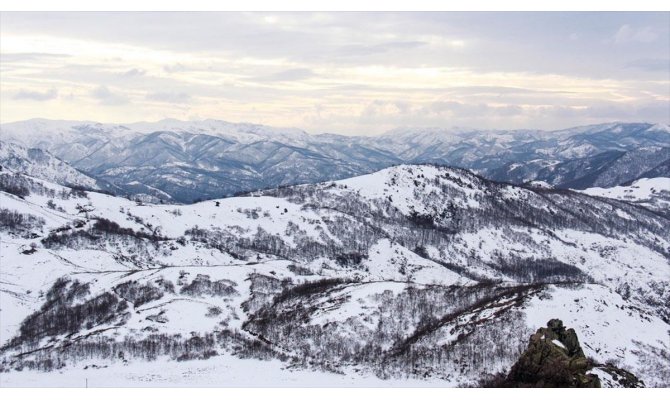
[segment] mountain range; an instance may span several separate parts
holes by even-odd
[[[248,124],[237,124],[214,120],[194,121],[165,120],[153,123],[114,124],[74,121],[54,121],[37,119],[1,125],[0,132],[3,141],[29,148],[37,148],[51,153],[97,181],[96,185],[116,194],[134,196],[147,201],[189,203],[199,200],[224,197],[238,193],[280,186],[336,180],[373,172],[393,165],[430,163],[466,168],[490,179],[515,183],[539,180],[560,188],[584,189],[595,186],[610,187],[630,183],[637,179],[668,176],[670,169],[670,129],[667,125],[642,123],[611,123],[556,131],[417,128],[398,129],[379,136],[349,136],[330,134],[309,135],[305,131]]]
[[[635,386],[666,386],[670,378],[670,175],[670,129],[663,125],[615,123],[556,131],[482,131],[466,129],[399,129],[380,136],[354,137],[209,120],[190,122],[172,120],[124,125],[35,120],[2,125],[0,162],[0,383],[6,387],[34,381],[60,386],[90,379],[97,385],[213,385],[353,385],[486,386],[506,375],[525,385],[523,365],[534,365],[533,349],[546,350],[566,364],[579,363],[576,376],[616,388],[634,374]],[[581,346],[575,354],[565,348],[579,347],[558,328],[559,320],[578,334]],[[265,375],[263,384],[249,377]]]
[[[69,188],[4,165],[0,175],[1,317],[0,378],[5,387],[36,379],[79,382],[86,378],[104,385],[159,384],[238,385],[261,373],[266,379],[247,384],[403,385],[478,386],[480,382],[510,369],[526,348],[529,335],[556,317],[577,331],[586,357],[631,371],[648,386],[666,386],[669,379],[670,217],[627,200],[535,185],[523,186],[489,180],[463,169],[429,165],[400,165],[348,179],[270,189],[187,205],[147,204],[99,192]],[[602,382],[617,387],[616,380],[597,370]]]

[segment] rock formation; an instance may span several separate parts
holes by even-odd
[[[576,332],[572,328],[566,329],[560,319],[552,319],[547,323],[547,327],[539,328],[535,334],[531,335],[528,347],[511,369],[506,377],[500,375],[482,384],[489,387],[544,388],[566,387],[581,388],[620,387],[644,387],[644,383],[631,373],[610,363],[600,364],[586,357],[580,345]]]
[[[565,387],[596,388],[601,386],[598,376],[586,372],[592,367],[583,352],[574,329],[566,329],[561,320],[553,319],[548,322],[547,328],[540,328],[536,333],[532,335],[527,349],[513,366],[501,386],[508,387]]]

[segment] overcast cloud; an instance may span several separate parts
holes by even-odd
[[[209,118],[299,127],[313,133],[376,134],[400,126],[469,126],[483,128],[536,128],[551,129],[617,120],[670,123],[670,13],[163,13],[1,13],[0,18],[0,120],[7,122],[37,117],[122,122],[168,118],[191,119]]]

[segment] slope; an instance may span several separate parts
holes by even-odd
[[[605,360],[613,357],[652,386],[667,383],[668,320],[670,226],[666,217],[629,203],[567,191],[527,188],[492,182],[463,170],[432,166],[398,166],[360,177],[325,183],[281,188],[189,205],[147,205],[100,193],[74,191],[40,179],[23,176],[24,198],[0,191],[2,208],[0,313],[2,317],[2,374],[15,383],[18,368],[77,374],[87,367],[115,369],[138,363],[208,365],[214,369],[230,357],[277,360],[301,370],[331,371],[365,379],[371,376],[394,382],[417,378],[450,386],[474,384],[483,376],[508,369],[523,350],[528,334],[556,316],[577,329],[587,356]]]

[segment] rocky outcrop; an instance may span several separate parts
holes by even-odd
[[[593,366],[585,356],[574,329],[566,329],[561,320],[553,319],[548,322],[547,328],[540,328],[536,333],[532,335],[527,349],[513,366],[508,375],[500,385],[504,387],[562,387],[595,388],[601,387],[601,382],[597,375],[588,372]]]
[[[531,335],[528,347],[512,367],[507,375],[499,374],[481,382],[480,385],[486,387],[545,388],[571,387],[576,388],[589,388],[612,387],[634,388],[645,387],[644,382],[640,380],[632,373],[609,363],[603,364],[598,363],[586,357],[580,345],[576,332],[572,329],[566,329],[560,319],[552,319],[547,323],[547,327],[539,328],[535,334]]]

